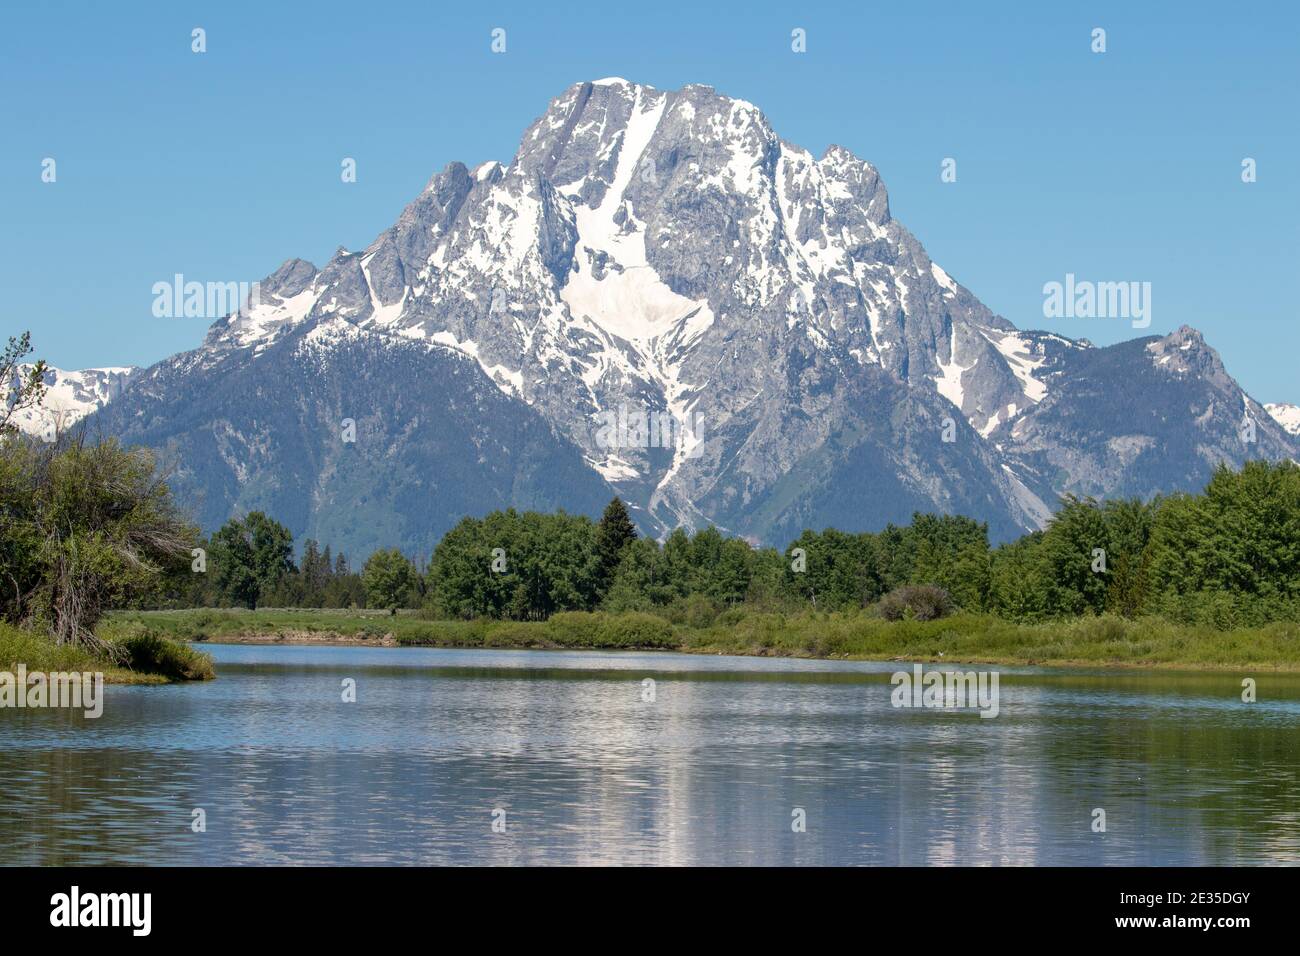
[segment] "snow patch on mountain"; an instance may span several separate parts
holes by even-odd
[[[523,379],[522,372],[499,364],[493,365],[484,361],[480,355],[477,343],[473,340],[459,341],[451,332],[443,330],[429,336],[429,341],[460,353],[475,361],[499,389],[513,397],[524,398]]]
[[[957,359],[957,342],[955,326],[950,337],[949,360],[945,362],[942,358],[936,357],[940,372],[936,379],[936,386],[939,392],[960,410],[963,408],[964,396],[962,385],[962,375],[974,367],[975,362],[968,366],[961,366]]]
[[[958,290],[955,282],[938,264],[931,262],[931,273],[940,286],[947,290],[945,294],[949,296],[955,295]]]
[[[631,202],[623,196],[666,107],[662,95],[647,103],[642,89],[637,87],[630,118],[622,134],[615,174],[597,208],[580,205],[575,207],[580,253],[560,296],[575,316],[590,318],[609,334],[630,342],[648,342],[689,313],[699,309],[701,305],[671,291],[647,261],[644,224],[637,220]]]
[[[1022,385],[1026,399],[1035,404],[1042,401],[1047,395],[1047,385],[1033,375],[1044,363],[1046,358],[1041,353],[1037,354],[1028,339],[1014,332],[1005,332],[986,329],[982,332],[1006,360],[1010,368]]]
[[[45,389],[42,402],[39,406],[24,409],[13,416],[11,421],[22,433],[47,439],[68,429],[121,394],[140,370],[135,367],[107,367],[78,370],[66,370],[47,366],[43,378]],[[31,365],[19,367],[20,373],[30,372]]]
[[[241,310],[231,328],[231,336],[236,346],[264,345],[283,329],[303,321],[316,303],[318,293],[309,287],[298,294],[285,298],[274,297],[271,301],[259,303],[246,312]]]
[[[1271,417],[1287,432],[1292,435],[1300,435],[1300,406],[1288,403],[1267,403],[1264,407]]]

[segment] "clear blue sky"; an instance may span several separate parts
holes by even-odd
[[[1300,262],[1300,14],[1295,3],[704,3],[462,4],[372,2],[6,3],[0,13],[0,333],[31,328],[42,356],[63,367],[150,363],[201,341],[206,321],[153,318],[151,286],[179,272],[199,281],[258,280],[292,255],[322,264],[337,246],[364,247],[447,161],[509,160],[526,125],[572,82],[615,75],[667,89],[698,81],[758,104],[782,136],[817,153],[837,142],[879,167],[895,212],[951,274],[1011,321],[1106,343],[1139,335],[1122,320],[1044,320],[1042,285],[1072,272],[1083,279],[1152,281],[1153,334],[1187,323],[1201,329],[1249,391],[1261,401],[1300,400],[1300,329],[1295,282]],[[1258,160],[1258,183],[1242,184],[1239,165],[1247,155]],[[358,162],[358,183],[340,182],[340,161],[350,155]],[[190,53],[190,30],[207,29],[208,53]],[[490,53],[490,30],[507,29],[507,53]],[[791,53],[790,31],[807,29],[808,53]],[[939,182],[944,157],[958,160],[958,182]],[[1107,29],[1107,53],[1090,53],[1090,31]],[[56,158],[58,183],[41,183],[41,160]]]

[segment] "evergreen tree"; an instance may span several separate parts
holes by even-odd
[[[986,600],[986,608],[993,613],[1018,621],[1032,621],[1042,619],[1045,609],[1045,597],[1038,551],[1043,535],[1042,531],[1036,531],[1013,542],[1001,545],[990,554],[989,585]]]
[[[633,610],[648,611],[657,604],[666,603],[670,598],[665,595],[663,559],[658,543],[652,539],[638,538],[624,549],[622,559],[601,604],[604,609],[614,612],[620,612]]]
[[[624,504],[619,497],[615,497],[608,504],[597,526],[596,539],[596,547],[599,566],[599,589],[602,594],[606,592],[611,584],[621,560],[625,548],[637,538],[637,533]]]
[[[1159,498],[1149,502],[1133,499],[1107,501],[1102,507],[1102,515],[1107,526],[1110,549],[1107,554],[1107,566],[1108,584],[1106,598],[1106,610],[1129,617],[1140,615],[1148,600],[1148,583],[1149,543],[1156,515],[1162,505]]]

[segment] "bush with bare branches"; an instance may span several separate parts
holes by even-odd
[[[149,450],[122,447],[114,438],[90,444],[83,434],[64,436],[52,446],[11,435],[0,442],[0,602],[0,615],[11,622],[48,627],[59,644],[81,645],[111,655],[113,647],[94,635],[94,628],[105,611],[157,590],[165,577],[187,567],[198,533],[176,506]]]

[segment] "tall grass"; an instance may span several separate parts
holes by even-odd
[[[163,683],[182,680],[207,680],[216,676],[211,658],[187,645],[140,626],[113,622],[101,628],[99,634],[121,652],[121,660],[109,661],[82,647],[56,644],[50,635],[16,628],[0,623],[0,670],[13,670],[22,663],[28,671],[59,672],[102,672],[109,683]]]
[[[785,613],[732,609],[699,626],[650,613],[565,612],[543,622],[427,620],[415,615],[378,616],[362,612],[286,610],[209,610],[122,613],[114,615],[113,626],[135,626],[160,636],[192,641],[232,639],[294,640],[306,634],[322,639],[366,640],[390,637],[402,646],[669,649],[689,652],[824,658],[936,660],[959,662],[1183,666],[1207,669],[1252,666],[1300,670],[1300,625],[1288,624],[1221,630],[1206,626],[1176,624],[1160,618],[1129,619],[1107,615],[1040,624],[1017,624],[987,615],[961,614],[932,621],[909,619],[889,621],[867,611],[827,613]]]

